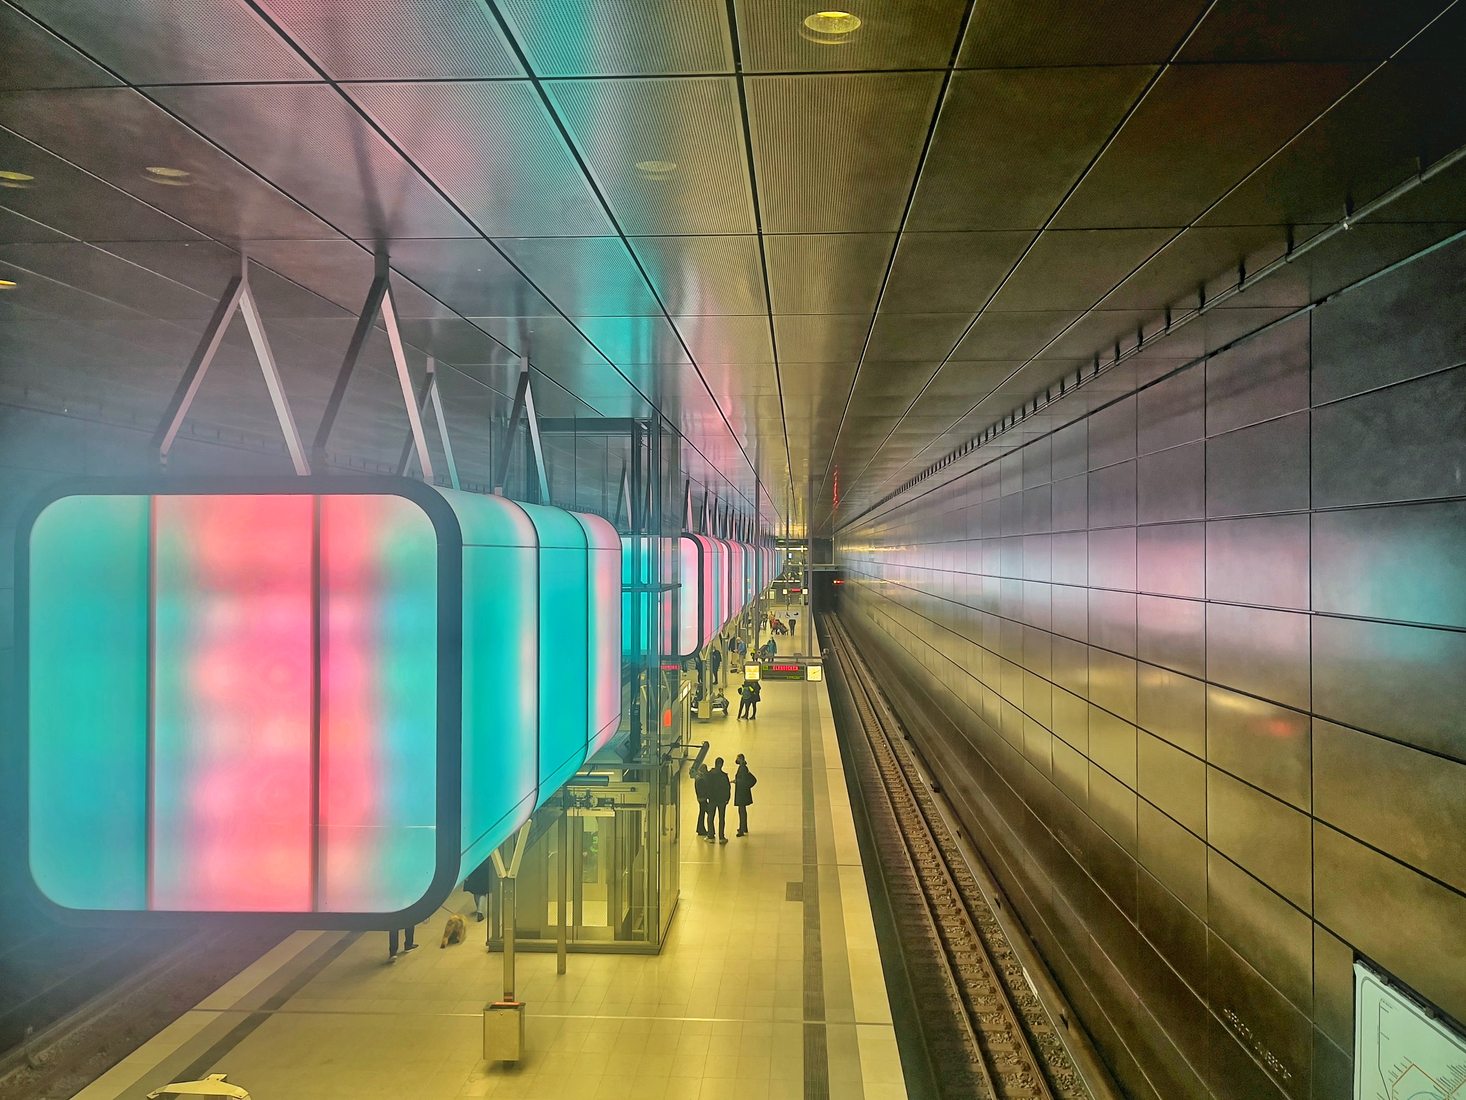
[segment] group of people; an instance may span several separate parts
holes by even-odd
[[[770,613],[770,630],[775,635],[794,635],[797,624],[797,617],[795,613],[790,613],[787,622],[783,621],[776,614]]]
[[[698,764],[694,772],[694,790],[699,806],[697,834],[710,842],[726,842],[725,827],[727,805],[731,799],[738,811],[738,829],[735,836],[743,837],[749,832],[747,810],[753,801],[752,790],[758,780],[748,767],[745,756],[741,752],[735,759],[736,771],[732,778],[723,770],[724,758],[717,757],[711,770]]]

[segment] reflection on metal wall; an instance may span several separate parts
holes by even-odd
[[[1355,952],[1379,962],[1458,1019],[1466,1016],[1466,733],[1466,480],[1466,343],[1459,317],[1466,248],[1456,244],[1194,365],[1139,363],[1129,384],[1059,401],[1053,418],[986,464],[846,531],[837,555],[848,572],[842,616],[868,650],[899,670],[892,689],[933,718],[925,750],[1118,1076],[1136,1096],[1236,1100],[1349,1096]]]

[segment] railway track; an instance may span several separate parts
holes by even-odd
[[[942,1100],[1093,1100],[1090,1092],[972,873],[904,743],[905,732],[837,619],[826,615],[823,626],[864,736],[854,736],[852,757],[867,801],[873,841],[880,859],[898,935],[906,960],[935,1089]]]

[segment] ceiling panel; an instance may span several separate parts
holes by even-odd
[[[1404,42],[1447,6],[1446,0],[1394,0],[1386,5],[1369,0],[1293,0],[1278,4],[1261,4],[1253,0],[1220,0],[1179,54],[1180,62],[1213,62],[1381,60],[1391,55]]]
[[[1247,271],[1255,271],[1283,254],[1286,244],[1286,231],[1275,226],[1219,226],[1187,229],[1139,271],[1126,280],[1100,303],[1102,308],[1156,309],[1157,304],[1194,302],[1198,285],[1222,274],[1228,283],[1235,283],[1241,262]],[[1257,283],[1245,293],[1254,304],[1305,304],[1310,299],[1306,267],[1291,265]],[[1302,242],[1320,230],[1321,226],[1294,226],[1295,241]]]
[[[524,75],[488,8],[481,0],[257,0],[258,4],[335,80],[409,80],[486,78]]]
[[[773,312],[780,314],[838,314],[869,313],[874,310],[896,238],[896,234],[810,234],[770,235],[765,238]]]
[[[828,315],[788,316],[776,315],[773,319],[778,356],[781,363],[858,362],[871,326],[871,317],[859,315]]]
[[[31,19],[14,8],[0,4],[0,90],[24,90],[69,87],[117,85],[119,81]]]
[[[769,317],[765,316],[742,317],[693,317],[673,318],[674,323],[698,364],[719,363],[774,363]]]
[[[855,10],[862,23],[852,32],[836,36],[820,34],[804,23],[817,6],[793,0],[735,0],[743,66],[748,73],[943,68],[950,64],[967,0],[903,0],[899,3],[867,4]]]
[[[660,316],[663,312],[622,238],[616,237],[577,237],[569,238],[501,238],[496,242],[509,258],[562,311],[573,316]]]
[[[779,373],[783,394],[792,411],[795,407],[806,407],[814,411],[832,408],[837,411],[843,409],[855,370],[855,360],[824,363],[812,362],[780,361]],[[796,397],[813,397],[812,405],[804,406],[796,401]]]
[[[1043,311],[1006,313],[988,310],[979,318],[954,352],[951,358],[962,360],[1004,360],[1028,358],[1080,314],[1076,311]]]
[[[683,316],[766,315],[768,308],[764,288],[759,243],[756,236],[677,236],[637,237],[630,240],[651,282],[670,314]]]
[[[33,180],[0,188],[0,204],[43,226],[64,227],[69,236],[94,241],[121,240],[200,240],[200,234],[177,219],[133,197],[11,131],[0,129],[0,164],[4,170],[33,176]],[[55,235],[12,218],[0,230],[4,240],[37,240]]]
[[[362,246],[343,237],[330,240],[302,241],[256,240],[245,243],[250,257],[353,314],[360,312],[375,274],[375,258]],[[408,318],[450,317],[453,311],[399,273],[393,280],[393,294],[399,317]],[[430,274],[434,268],[426,263],[420,247],[408,251],[408,261],[416,260]]]
[[[921,361],[879,360],[868,359],[862,363],[856,379],[851,405],[852,411],[888,411],[906,406],[930,379],[940,365],[940,361],[928,360]]]
[[[617,364],[655,364],[687,361],[688,357],[670,321],[664,317],[577,317],[573,319],[586,336],[609,358]]]
[[[726,18],[726,0],[607,0],[591,4],[582,0],[498,0],[511,32],[524,50],[534,71],[541,76],[560,76],[728,73],[734,68]]]
[[[20,244],[0,246],[0,260],[28,274],[20,277],[40,276],[137,311],[143,315],[186,322],[197,322],[201,330],[214,310],[216,297],[203,288],[196,289],[183,282],[164,277],[92,245],[76,242],[54,244]]]
[[[1079,8],[1067,0],[991,0],[976,6],[958,60],[962,68],[991,68],[1077,65],[1161,63],[1168,58],[1200,15],[1208,8],[1211,0],[1094,0]]]
[[[526,81],[444,82],[428,83],[345,84],[349,93],[473,220],[479,229],[490,236],[595,236],[614,232],[532,85]]]
[[[1292,64],[1220,65],[1200,64],[1168,68],[1054,221],[1057,228],[1187,225],[1238,180],[1282,146],[1365,72],[1359,64]],[[1205,140],[1188,140],[1188,135],[1205,134]]]
[[[866,354],[870,360],[942,360],[952,351],[972,318],[971,313],[951,314],[882,314],[877,317]]]
[[[902,234],[891,276],[881,303],[882,314],[913,313],[977,313],[1034,237],[1030,232],[907,233]]]
[[[553,315],[556,311],[490,243],[479,239],[406,239],[386,243],[393,266],[439,300],[465,317],[488,316],[539,317]]]
[[[209,235],[226,240],[258,238],[324,238],[336,235],[324,222],[134,90],[119,88],[20,93],[0,99],[0,123],[107,181]],[[163,167],[187,173],[184,177],[161,177],[146,171],[147,167]]]
[[[546,370],[569,364],[589,364],[606,365],[606,359],[586,339],[571,321],[559,316],[474,316],[467,318],[516,353],[528,357],[534,365]]]
[[[433,319],[403,319],[399,326],[403,339],[424,353],[432,355],[441,361],[454,364],[503,365],[517,362],[517,356],[478,327],[461,318],[437,318]],[[348,337],[339,344],[344,351]]]
[[[999,311],[1087,309],[1144,263],[1162,245],[1177,233],[1170,229],[1053,230],[1041,234],[1016,271],[992,302],[992,308]]]
[[[560,81],[547,83],[547,91],[624,232],[631,234],[673,234],[752,233],[756,227],[736,86],[730,78]]]
[[[136,84],[303,80],[316,79],[316,74],[298,54],[245,5],[235,0],[14,0],[22,8],[129,81]]]
[[[19,243],[50,243],[66,241],[70,239],[67,235],[50,228],[15,211],[0,207],[0,244]]]
[[[912,209],[909,228],[924,230],[1040,228],[1091,160],[1155,71],[1152,67],[1118,66],[1106,68],[1006,69],[955,73],[949,86]]]
[[[358,239],[373,241],[391,237],[477,237],[472,227],[387,143],[333,86],[320,84],[210,85],[151,89],[148,94],[342,232]]]
[[[878,73],[853,75],[753,77],[745,82],[764,230],[771,233],[889,231],[898,230],[942,79],[938,73]]]

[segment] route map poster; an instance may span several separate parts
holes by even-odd
[[[1433,1015],[1368,964],[1355,960],[1355,1077],[1354,1100],[1466,1100],[1466,1034]]]

